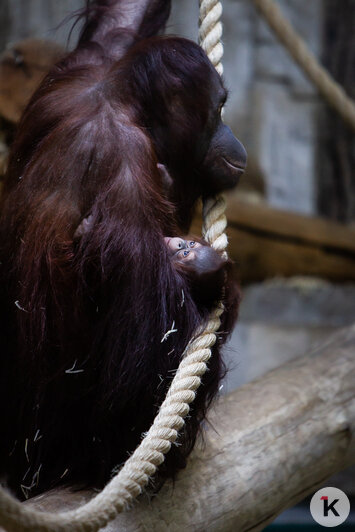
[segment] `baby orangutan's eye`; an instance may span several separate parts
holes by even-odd
[[[190,241],[189,244],[190,247],[194,247],[196,243],[195,241]]]
[[[186,250],[181,251],[178,253],[178,257],[181,259],[185,258],[189,255],[190,251],[185,249]]]

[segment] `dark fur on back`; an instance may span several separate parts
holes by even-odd
[[[113,468],[120,465],[139,443],[142,433],[149,428],[165,395],[185,347],[196,330],[206,319],[215,301],[196,305],[187,276],[173,268],[162,237],[181,233],[178,223],[181,213],[190,212],[202,187],[194,181],[189,194],[187,176],[179,177],[179,165],[170,162],[176,195],[182,189],[187,201],[180,204],[165,195],[156,163],[172,149],[171,160],[185,152],[191,166],[195,165],[190,145],[180,139],[184,134],[191,138],[203,125],[210,104],[209,81],[205,78],[198,112],[189,114],[190,96],[186,96],[185,115],[176,126],[175,140],[168,135],[165,146],[157,129],[164,128],[167,109],[176,104],[184,112],[176,84],[181,93],[186,69],[186,84],[208,73],[207,61],[196,45],[182,39],[151,37],[164,25],[170,2],[153,1],[135,29],[135,38],[128,43],[119,37],[134,32],[117,29],[125,2],[110,0],[88,4],[87,19],[78,47],[49,73],[27,107],[15,139],[0,209],[0,340],[1,344],[0,367],[0,473],[6,476],[9,486],[19,495],[35,494],[60,483],[101,486],[109,479]],[[190,417],[177,447],[173,447],[160,474],[171,475],[185,463],[208,405],[215,394],[223,371],[218,344]],[[234,282],[229,275],[230,293],[223,323],[229,327],[235,318],[238,298]],[[149,94],[149,81],[167,84],[166,101],[154,101],[155,96]],[[77,241],[73,235],[84,216],[93,215],[92,229]],[[182,68],[176,77],[164,67],[170,63]],[[153,75],[146,79],[148,60]],[[155,118],[151,130],[148,121],[153,112]],[[168,330],[178,330],[165,337]]]

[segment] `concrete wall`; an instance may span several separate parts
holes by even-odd
[[[297,356],[307,355],[315,345],[325,341],[333,331],[355,322],[355,284],[335,285],[319,279],[301,278],[276,279],[244,288],[239,320],[225,352],[226,363],[230,370],[225,381],[223,391],[226,392],[257,377]]]

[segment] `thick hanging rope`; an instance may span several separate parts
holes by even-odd
[[[223,55],[223,46],[221,42],[222,34],[222,25],[220,20],[222,13],[222,3],[217,0],[200,0],[199,32],[199,43],[206,53],[220,75],[223,75],[223,66],[221,62]]]
[[[221,41],[222,33],[222,25],[220,20],[222,13],[222,3],[217,0],[200,0],[199,35],[199,43],[206,53],[220,75],[223,75],[223,66],[221,62],[223,55],[223,45]],[[227,225],[227,221],[225,215],[225,201],[222,195],[215,198],[210,198],[205,201],[203,207],[203,228],[202,230],[204,239],[226,258],[227,256],[226,250],[227,244],[227,238],[224,232]]]
[[[345,92],[341,85],[339,85],[319,63],[315,57],[307,47],[305,43],[292,27],[273,0],[253,0],[256,7],[265,19],[271,28],[295,61],[299,65],[306,75],[326,100],[350,126],[355,131],[355,103]]]
[[[150,429],[140,445],[117,474],[100,493],[86,504],[76,510],[54,514],[36,511],[20,503],[5,490],[0,489],[0,526],[11,532],[95,532],[105,526],[130,505],[141,492],[164,459],[172,444],[177,438],[178,432],[184,425],[184,419],[189,411],[189,404],[194,400],[196,391],[201,382],[201,378],[207,369],[207,363],[211,356],[211,349],[216,340],[216,333],[220,325],[220,316],[224,309],[220,306],[211,315],[208,323],[204,330],[199,331],[195,339],[191,340],[183,355],[182,360],[165,399]],[[222,9],[220,1],[201,0],[200,40],[210,59],[221,74],[223,70],[221,62],[223,47],[220,41],[222,30],[220,19]],[[217,251],[224,252],[228,241],[224,232],[227,223],[224,214],[224,199],[219,198],[205,202],[204,207],[204,236]]]

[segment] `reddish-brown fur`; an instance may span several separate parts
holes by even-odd
[[[1,207],[0,234],[0,417],[1,421],[0,471],[17,494],[33,495],[60,483],[102,486],[140,441],[142,433],[148,429],[167,390],[186,345],[200,324],[204,323],[215,302],[215,295],[201,302],[194,299],[189,276],[173,268],[162,236],[180,234],[189,226],[196,198],[215,185],[204,181],[203,161],[214,133],[219,93],[224,92],[223,85],[202,51],[186,39],[153,37],[165,22],[170,3],[165,0],[151,0],[146,16],[134,32],[118,29],[124,1],[104,0],[87,4],[86,24],[77,48],[48,74],[24,113],[12,151]],[[223,368],[219,351],[237,314],[238,293],[228,265],[226,307],[219,336],[209,368],[177,446],[169,454],[160,475],[171,475],[184,464],[211,399],[216,393]],[[157,163],[166,165],[174,183],[169,194],[165,193]],[[74,238],[76,228],[89,213],[92,217],[91,229],[79,239]],[[169,329],[178,329],[162,340]]]

